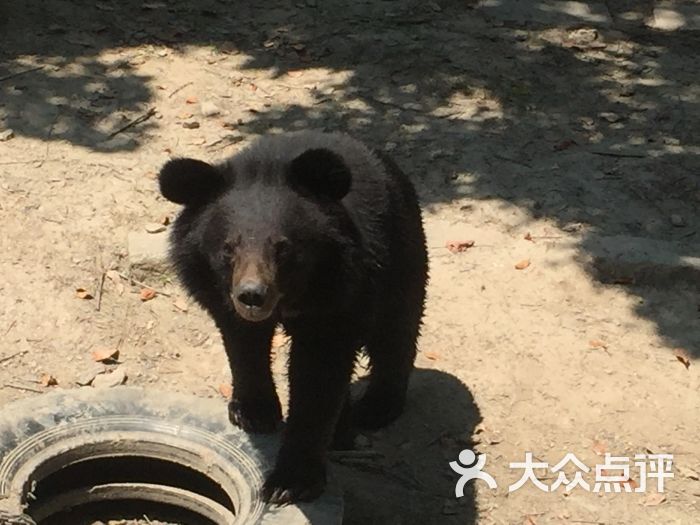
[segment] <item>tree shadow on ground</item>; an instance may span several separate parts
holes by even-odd
[[[345,501],[345,525],[390,525],[473,524],[478,522],[473,482],[466,485],[464,497],[455,498],[455,487],[459,476],[450,469],[449,462],[456,460],[461,450],[475,447],[470,439],[481,419],[481,415],[472,395],[464,384],[454,376],[437,370],[415,369],[411,380],[406,411],[393,425],[371,435],[372,451],[380,454],[381,458],[345,457],[339,452],[334,462],[334,469],[343,486]]]
[[[19,72],[39,62],[45,67],[1,83],[3,120],[16,134],[50,140],[64,140],[98,151],[126,151],[139,147],[139,135],[159,125],[152,119],[137,128],[130,141],[110,141],[110,135],[148,108],[156,95],[149,76],[137,71],[142,51],[165,45],[177,54],[188,45],[209,46],[216,52],[246,56],[241,73],[264,71],[281,86],[294,74],[320,69],[345,73],[334,86],[304,88],[312,98],[312,103],[281,104],[271,96],[269,106],[248,115],[239,130],[243,135],[310,127],[346,131],[387,148],[414,177],[427,208],[450,202],[507,201],[578,236],[582,256],[596,258],[600,237],[619,235],[670,241],[678,248],[676,259],[699,256],[700,160],[697,73],[698,33],[663,33],[629,22],[630,1],[611,1],[612,20],[552,10],[552,1],[536,2],[541,19],[526,23],[499,20],[499,13],[475,8],[474,3],[446,0],[434,2],[303,3],[282,1],[259,4],[231,1],[183,2],[97,2],[52,0],[48,2],[31,1],[2,7],[4,41],[0,74]],[[660,336],[700,358],[697,275],[694,271],[688,281],[649,283],[626,278],[628,294],[639,299],[637,314],[656,323]],[[649,1],[638,5],[640,17],[649,11]],[[509,225],[515,234],[527,224]],[[473,204],[463,207],[466,222]],[[489,2],[497,8],[504,2]]]

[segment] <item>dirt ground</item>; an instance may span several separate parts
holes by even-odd
[[[346,495],[346,524],[692,524],[700,513],[700,376],[700,295],[698,281],[672,278],[640,283],[630,274],[602,283],[587,262],[596,256],[596,239],[613,236],[668,242],[687,258],[700,256],[700,93],[697,31],[656,31],[644,25],[653,3],[618,0],[589,3],[607,14],[602,19],[550,8],[579,2],[532,1],[544,15],[529,23],[501,16],[497,2],[419,1],[118,2],[30,0],[0,6],[0,351],[0,404],[55,388],[73,388],[96,368],[90,352],[116,348],[130,384],[220,398],[219,385],[229,380],[220,338],[208,316],[186,299],[169,272],[141,271],[135,277],[158,290],[156,297],[142,302],[139,287],[110,270],[130,275],[127,233],[154,229],[178,210],[159,196],[154,174],[171,154],[218,160],[235,152],[261,133],[308,128],[346,131],[393,154],[419,187],[430,244],[431,278],[424,329],[406,413],[394,426],[360,439],[360,446],[377,452],[376,460],[334,464]],[[542,492],[531,483],[510,494],[507,487],[521,477],[508,463],[524,461],[526,451],[552,467],[570,452],[592,469],[605,455],[674,454],[674,468],[663,498],[653,493]],[[457,476],[447,465],[469,446],[488,456],[485,469],[499,484],[493,491],[482,481],[468,483],[465,497],[455,499]],[[446,241],[475,241],[462,253],[450,253]],[[281,346],[275,364],[281,384],[285,349]],[[54,376],[59,386],[42,386],[42,374]],[[537,471],[550,486],[556,474]]]

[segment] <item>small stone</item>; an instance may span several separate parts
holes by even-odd
[[[671,224],[675,227],[684,227],[686,224],[685,220],[681,215],[677,214],[672,214],[670,218],[670,220]]]
[[[366,449],[371,447],[371,443],[369,439],[369,438],[362,434],[358,434],[355,438],[355,445],[360,449]]]
[[[11,129],[7,129],[1,132],[0,133],[0,142],[8,141],[13,138],[14,138],[14,131]]]
[[[154,234],[162,232],[166,230],[166,226],[164,224],[154,223],[149,223],[145,225],[145,231],[149,233]]]
[[[384,147],[384,151],[389,152],[393,151],[396,149],[397,145],[397,143],[393,142],[387,142]]]
[[[167,271],[169,267],[168,256],[168,232],[161,232],[156,234],[152,234],[145,232],[130,232],[128,236],[128,255],[130,267],[150,271]]]
[[[127,373],[125,367],[121,366],[110,373],[100,374],[95,377],[92,382],[92,386],[95,388],[110,388],[118,386],[124,383],[127,378]]]
[[[599,114],[599,116],[608,122],[613,123],[620,121],[622,117],[619,115],[615,113],[611,112],[603,112]]]
[[[206,101],[202,103],[200,108],[201,114],[205,117],[210,117],[215,116],[220,114],[220,109],[212,102]]]
[[[182,123],[183,128],[188,129],[196,129],[200,127],[200,123],[197,121],[193,120],[189,120]]]
[[[88,370],[80,374],[75,382],[79,386],[90,386],[98,375],[103,374],[106,370],[104,366],[100,364],[96,364]]]

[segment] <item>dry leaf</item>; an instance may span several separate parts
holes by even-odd
[[[642,501],[643,506],[657,506],[661,504],[667,500],[665,494],[659,493],[649,493]]]
[[[92,351],[91,356],[93,361],[100,362],[111,360],[112,361],[117,359],[119,355],[119,350],[115,348],[101,347]]]
[[[622,276],[624,277],[619,277],[614,279],[612,282],[617,285],[632,285],[636,282],[635,281],[634,277]]]
[[[456,241],[455,240],[446,242],[446,247],[449,251],[453,253],[457,253],[465,251],[469,248],[473,247],[475,245],[475,241],[472,240]]]
[[[45,387],[54,386],[58,384],[58,383],[57,379],[53,376],[45,373],[41,376],[40,380],[40,384]]]
[[[557,144],[553,147],[554,151],[562,151],[567,149],[577,144],[574,140],[569,139]]]
[[[601,442],[602,441],[595,440],[593,443],[592,448],[593,452],[599,456],[604,456],[607,451],[607,447],[606,447],[605,443]]]
[[[196,104],[198,101],[197,97],[195,96],[190,96],[185,99],[186,104]]]
[[[80,299],[88,300],[93,299],[93,297],[86,289],[82,288],[77,288],[75,291],[76,297]]]
[[[589,346],[592,348],[598,348],[607,349],[608,347],[606,343],[604,341],[595,339],[590,341],[589,342]]]
[[[622,485],[628,485],[632,491],[635,491],[639,486],[637,482],[634,479],[630,478],[622,482]]]
[[[678,348],[674,350],[674,355],[678,361],[684,365],[687,370],[690,366],[690,356],[684,349]]]
[[[231,399],[232,397],[232,386],[228,383],[223,383],[219,385],[218,390],[221,395],[225,398],[227,399]]]
[[[177,309],[183,312],[187,312],[188,310],[188,305],[187,301],[183,298],[178,298],[173,301],[173,306]]]
[[[440,357],[438,353],[430,351],[425,351],[427,352],[423,352],[424,356],[428,359],[432,361],[435,361],[439,359]]]
[[[527,232],[525,236],[524,237],[525,240],[532,241],[534,242],[533,238],[530,232]]]
[[[142,301],[148,301],[152,299],[156,296],[156,291],[150,288],[144,287],[145,288],[141,288],[139,296]]]
[[[531,263],[529,259],[524,259],[515,264],[515,269],[520,270],[526,269],[526,268],[530,266]]]

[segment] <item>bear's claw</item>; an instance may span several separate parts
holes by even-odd
[[[262,498],[270,504],[285,505],[299,501],[310,501],[317,498],[324,490],[326,483],[325,468],[310,468],[307,464],[304,468],[286,469],[275,468],[264,483],[262,490]]]
[[[281,408],[278,399],[265,401],[258,399],[245,401],[233,398],[230,402],[228,407],[229,413],[229,419],[231,423],[250,433],[273,433],[279,428],[282,418]]]

